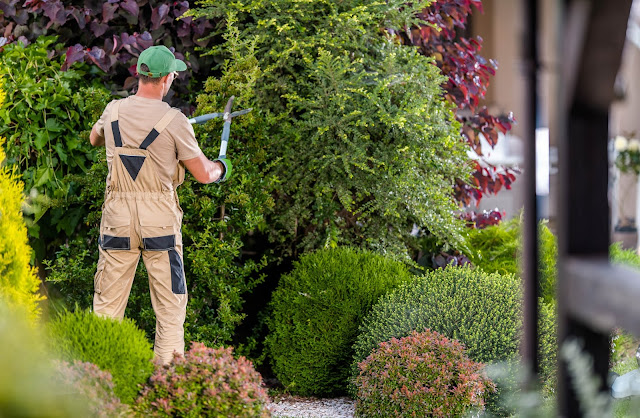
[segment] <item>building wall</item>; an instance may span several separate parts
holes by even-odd
[[[475,12],[471,19],[472,35],[483,37],[482,55],[488,59],[495,59],[498,63],[498,69],[489,86],[484,103],[493,114],[497,114],[513,112],[516,122],[521,119],[525,108],[525,89],[522,52],[523,34],[523,0],[483,0],[484,13]],[[558,14],[555,0],[541,0],[539,49],[540,63],[539,80],[539,108],[537,126],[542,127],[550,127],[554,124],[555,106],[559,72],[558,53]],[[506,211],[507,217],[517,216],[523,205],[521,181],[516,180],[512,189],[502,191],[496,196],[484,197],[477,210],[497,208]],[[505,148],[511,155],[506,156],[505,160],[513,160],[514,153],[522,159],[522,125],[516,123],[505,140],[508,144]],[[555,200],[552,193],[549,198],[541,202],[545,217],[553,219],[555,215]],[[553,190],[556,180],[554,163],[555,139],[553,131],[550,135],[552,162],[549,181]],[[524,168],[519,163],[518,168]]]
[[[629,138],[633,137],[640,138],[640,80],[637,69],[640,68],[640,39],[634,37],[631,30],[624,48],[622,63],[619,75],[619,85],[620,99],[612,105],[610,119],[610,137],[621,135]],[[638,199],[640,192],[637,180],[634,175],[622,174],[612,166],[610,179],[611,189],[610,197],[611,209],[612,241],[621,241],[626,248],[638,248],[638,232],[626,231],[617,231],[615,227],[623,224],[622,217],[634,217],[637,225],[640,218],[640,203]],[[635,4],[632,13],[632,21],[638,21],[638,8]],[[612,153],[612,159],[616,156]]]

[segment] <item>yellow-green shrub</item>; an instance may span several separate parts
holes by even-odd
[[[22,216],[21,207],[23,203],[23,185],[14,169],[6,166],[1,166],[5,159],[4,146],[4,138],[0,138],[0,231],[3,231],[0,235],[0,295],[11,306],[24,308],[32,322],[36,320],[40,313],[40,308],[38,303],[43,297],[38,294],[38,290],[40,282],[35,269],[30,264],[32,250],[28,244],[26,225]],[[4,98],[4,93],[0,92],[0,106]]]

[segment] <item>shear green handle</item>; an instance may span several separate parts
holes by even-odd
[[[216,159],[215,158],[214,162],[219,162],[223,165],[224,169],[223,173],[219,179],[215,181],[215,183],[219,183],[223,182],[227,180],[231,177],[233,167],[231,162],[229,158],[224,157],[220,157]]]

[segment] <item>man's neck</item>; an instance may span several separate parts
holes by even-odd
[[[162,84],[154,85],[139,83],[138,90],[136,96],[145,98],[161,100],[163,99],[163,91]]]

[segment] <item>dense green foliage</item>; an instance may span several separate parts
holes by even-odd
[[[76,360],[71,363],[64,361],[58,361],[56,368],[56,381],[73,391],[73,396],[77,397],[83,400],[89,410],[90,416],[104,418],[116,418],[130,415],[128,406],[124,404],[115,396],[114,389],[114,384],[110,373],[101,370],[94,364]]]
[[[88,142],[89,129],[98,118],[110,95],[104,87],[91,82],[88,66],[76,66],[66,71],[60,71],[64,57],[52,58],[51,53],[56,37],[40,37],[38,41],[25,47],[19,42],[5,46],[0,57],[0,76],[3,81],[7,97],[0,111],[0,135],[6,135],[7,164],[16,165],[25,183],[25,190],[36,197],[29,208],[35,225],[30,225],[30,234],[35,238],[40,237],[35,248],[41,260],[44,255],[44,241],[53,239],[63,232],[68,235],[72,234],[85,212],[83,207],[62,207],[69,196],[75,194],[75,184],[64,180],[67,175],[84,173],[95,159],[96,152]],[[45,219],[41,219],[51,206],[58,207],[49,213]]]
[[[407,417],[418,416],[441,417],[464,416],[471,408],[482,409],[484,402],[483,396],[485,392],[491,392],[494,387],[492,383],[482,372],[483,364],[471,361],[466,355],[463,346],[457,341],[449,339],[434,331],[426,330],[422,332],[413,331],[409,336],[398,339],[393,338],[388,342],[383,342],[358,366],[359,372],[355,380],[357,391],[356,416],[377,417]]]
[[[23,184],[14,170],[4,165],[5,155],[2,147],[4,140],[0,137],[0,229],[1,233],[0,238],[0,295],[5,302],[11,306],[24,308],[33,323],[40,314],[40,307],[38,302],[42,299],[38,292],[40,281],[34,268],[30,266],[32,250],[28,243],[27,230],[21,210],[24,201],[23,190]],[[0,91],[0,103],[4,94]]]
[[[381,28],[402,28],[417,21],[416,15],[427,3],[348,1],[318,1],[282,0],[274,2],[232,1],[204,1],[189,13],[223,21],[227,41],[210,52],[233,60],[234,43],[243,40],[244,55],[255,59],[255,77],[235,86],[249,89],[240,107],[252,107],[256,117],[244,126],[233,127],[235,134],[249,142],[257,141],[265,147],[267,160],[275,163],[263,171],[277,180],[275,211],[269,217],[269,237],[284,255],[335,245],[352,245],[407,256],[407,251],[416,248],[416,239],[411,234],[414,224],[424,228],[443,242],[462,245],[461,222],[452,215],[457,206],[451,197],[454,178],[468,178],[470,170],[457,124],[439,86],[444,80],[430,59],[418,54],[415,48],[397,44]],[[202,100],[221,94],[207,91]]]
[[[272,256],[283,259],[297,251],[349,243],[403,256],[416,239],[410,234],[414,224],[425,227],[445,242],[459,242],[460,222],[451,214],[456,207],[450,195],[454,178],[465,177],[465,156],[450,109],[444,104],[439,86],[442,80],[436,67],[410,47],[394,44],[379,33],[380,22],[394,22],[399,26],[413,16],[412,10],[397,11],[396,4],[349,2],[343,4],[290,2],[265,4],[265,14],[275,7],[297,12],[291,15],[273,14],[275,21],[253,33],[249,14],[236,10],[244,5],[221,2],[206,13],[220,14],[226,23],[219,32],[224,42],[211,53],[225,58],[217,70],[220,75],[207,81],[204,93],[198,97],[198,113],[220,112],[231,95],[235,95],[234,110],[253,108],[252,112],[233,120],[229,151],[238,175],[222,185],[200,185],[189,179],[178,189],[184,216],[185,269],[190,298],[186,324],[186,338],[214,346],[232,341],[246,314],[245,298],[263,279],[261,271]],[[95,179],[105,179],[104,160],[99,160],[86,177],[73,177],[79,199],[73,203],[91,212],[80,220],[88,228],[60,249],[57,259],[49,263],[54,292],[66,300],[68,306],[90,307],[93,274],[95,270],[97,229],[103,190]],[[149,300],[144,269],[139,267],[126,314],[151,336],[156,325]],[[215,120],[195,129],[202,148],[209,157],[217,155],[222,122]],[[295,23],[295,28],[317,27],[325,31],[317,34],[288,28]],[[278,34],[278,24],[291,38]],[[289,40],[297,45],[287,54]],[[341,35],[323,37],[328,32]]]
[[[126,318],[122,321],[100,317],[88,311],[78,310],[76,312],[64,314],[50,322],[49,327],[52,338],[51,345],[52,351],[66,361],[78,360],[95,364],[101,369],[112,374],[115,387],[115,393],[125,403],[133,402],[142,384],[146,381],[153,371],[151,343],[146,339],[144,334],[131,320]]]
[[[523,241],[521,234],[522,218],[514,218],[514,219],[481,229],[470,229],[466,244],[470,250],[467,254],[472,263],[489,273],[512,274],[519,275]],[[539,252],[539,264],[541,296],[547,304],[555,300],[555,287],[557,271],[556,265],[557,257],[557,240],[543,220],[538,226]]]
[[[330,250],[322,250],[305,255],[297,262],[291,273],[283,275],[271,303],[273,311],[269,326],[271,332],[266,340],[266,346],[271,359],[274,373],[290,392],[305,395],[333,395],[342,393],[346,389],[350,363],[353,355],[352,346],[355,340],[359,324],[379,297],[409,279],[411,275],[403,264],[386,257],[366,251],[347,248],[337,248]]]
[[[158,365],[136,401],[135,409],[142,416],[171,417],[225,417],[250,418],[271,416],[265,406],[268,402],[267,392],[262,386],[262,378],[254,369],[252,364],[244,357],[234,358],[232,348],[211,349],[200,343],[194,343],[184,356],[176,355],[170,364],[162,366]]]
[[[363,321],[355,343],[352,370],[355,376],[357,364],[367,357],[380,342],[409,335],[413,331],[421,331],[427,328],[462,342],[472,360],[484,363],[513,359],[517,356],[522,324],[522,295],[517,279],[511,275],[488,274],[478,269],[462,267],[449,267],[431,272],[402,285],[395,291],[382,297]],[[541,357],[540,358],[545,380],[550,377],[554,369],[554,357]],[[541,315],[539,328],[544,334],[554,329],[553,316]],[[550,347],[541,347],[541,352],[546,355],[556,348],[553,343]],[[552,342],[553,338],[542,334],[541,344]]]

